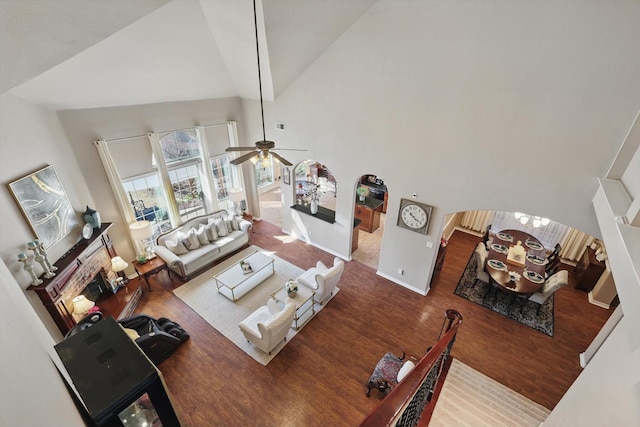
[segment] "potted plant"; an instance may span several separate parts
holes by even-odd
[[[286,282],[284,287],[289,297],[295,297],[297,293],[298,289],[298,285],[297,282],[292,279],[290,279]]]
[[[364,202],[366,197],[367,197],[369,192],[367,187],[361,186],[360,185],[357,189],[357,193],[359,198],[359,201]]]

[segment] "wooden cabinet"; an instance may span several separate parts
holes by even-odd
[[[585,251],[579,262],[575,265],[576,284],[576,288],[589,292],[592,290],[606,268],[605,264],[596,259],[595,251],[591,247],[587,246]]]
[[[371,233],[380,227],[380,215],[382,208],[382,202],[377,200],[378,204],[356,202],[354,216],[357,219],[361,220],[360,229]]]

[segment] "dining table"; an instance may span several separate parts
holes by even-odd
[[[523,231],[509,229],[498,232],[489,244],[486,265],[486,270],[493,282],[505,291],[518,295],[530,295],[540,290],[545,280],[546,252],[543,244],[535,237]],[[520,244],[524,249],[526,254],[521,262],[515,262],[508,258],[509,247]]]

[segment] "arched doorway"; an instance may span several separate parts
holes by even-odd
[[[358,179],[355,190],[354,215],[354,232],[352,240],[352,258],[375,269],[378,267],[380,249],[384,231],[388,197],[388,190],[382,178],[374,174],[365,174]]]

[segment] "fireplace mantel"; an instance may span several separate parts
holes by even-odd
[[[58,269],[55,276],[49,280],[42,277],[43,283],[37,286],[30,286],[26,289],[36,292],[63,335],[67,333],[75,324],[72,314],[73,310],[72,299],[83,291],[86,286],[96,275],[101,273],[109,280],[113,280],[116,274],[110,271],[110,259],[116,255],[108,231],[113,223],[105,223],[98,229],[94,230],[93,236],[87,240],[82,240],[73,247],[54,264]],[[141,290],[139,286],[130,296],[125,298],[116,313],[106,313],[117,317],[123,307],[127,313],[132,312],[140,297]],[[114,299],[122,299],[122,294],[120,297]],[[124,294],[130,294],[128,290]],[[116,293],[113,297],[119,296]]]

